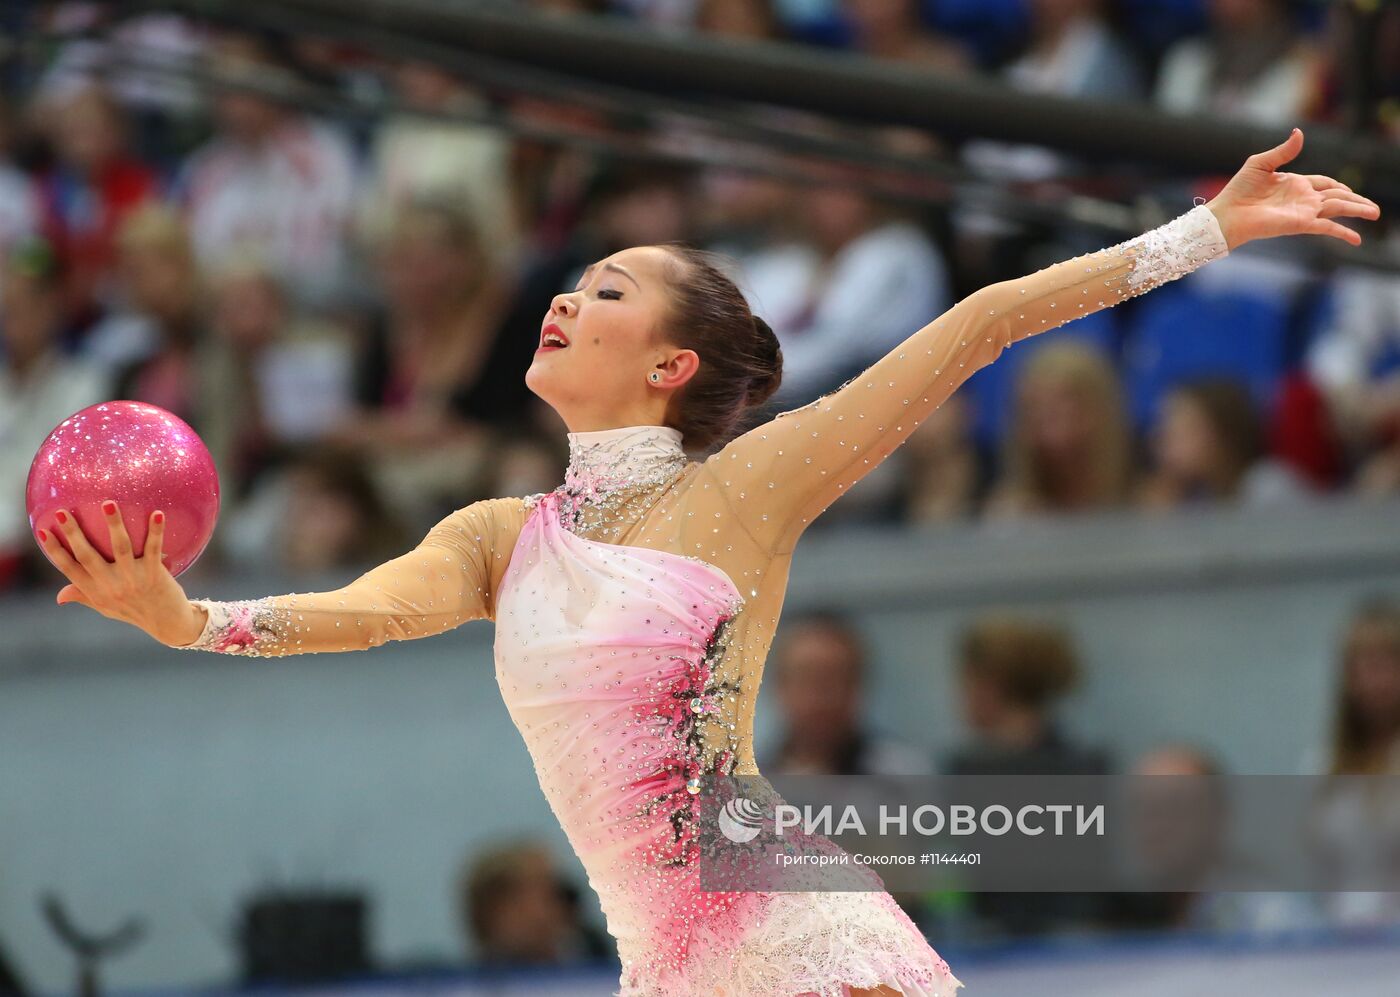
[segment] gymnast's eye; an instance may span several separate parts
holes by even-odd
[[[598,297],[610,300],[620,300],[623,293],[619,290],[608,288],[598,290]]]

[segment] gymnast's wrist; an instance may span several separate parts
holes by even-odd
[[[1249,240],[1241,236],[1233,211],[1229,204],[1218,195],[1204,205],[1215,218],[1226,244],[1228,250],[1232,251]]]
[[[208,611],[193,600],[187,602],[186,614],[178,627],[172,628],[171,639],[164,641],[171,647],[186,647],[194,643],[203,635],[208,619]]]

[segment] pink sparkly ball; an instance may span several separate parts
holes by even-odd
[[[58,508],[70,510],[92,545],[110,560],[113,556],[108,526],[100,504],[109,498],[117,503],[135,553],[142,553],[151,512],[159,508],[165,515],[164,562],[173,575],[179,575],[199,557],[212,535],[219,508],[219,485],[214,462],[205,444],[187,423],[161,407],[134,401],[111,401],[87,407],[62,421],[42,443],[31,465],[25,492],[31,532],[46,528],[67,547],[53,514]]]

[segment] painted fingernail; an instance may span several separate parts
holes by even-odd
[[[163,511],[155,511],[153,518],[155,523],[160,524],[164,522],[164,515]]]
[[[48,535],[46,530],[40,528],[37,532],[38,538],[41,543],[47,543],[48,539]]]
[[[102,503],[102,508],[105,514],[112,515],[116,513],[116,506],[115,502],[109,500]]]
[[[55,517],[60,524],[66,524],[68,520],[67,514],[62,510],[56,510]]]

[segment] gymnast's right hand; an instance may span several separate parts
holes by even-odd
[[[144,552],[136,557],[116,502],[109,501],[102,503],[115,560],[109,561],[91,545],[71,511],[60,510],[54,514],[69,549],[45,529],[37,530],[37,539],[50,558],[71,583],[57,593],[57,604],[80,603],[112,619],[132,624],[162,643],[175,647],[193,642],[203,629],[204,611],[193,605],[161,559],[165,519],[160,509],[151,512]]]

